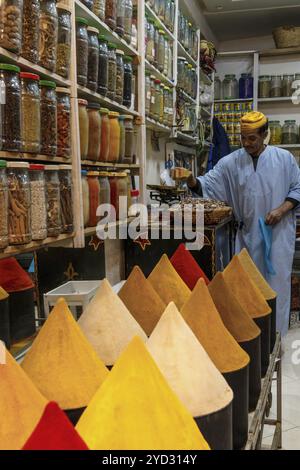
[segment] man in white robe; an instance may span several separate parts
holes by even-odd
[[[193,192],[202,197],[215,199],[227,202],[233,209],[238,227],[236,242],[236,253],[240,252],[243,247],[247,249],[255,263],[271,286],[277,293],[277,329],[284,337],[288,331],[289,323],[291,288],[291,273],[295,248],[296,228],[296,220],[295,209],[300,202],[300,172],[298,164],[290,152],[273,146],[265,146],[264,142],[268,134],[268,120],[262,113],[252,112],[243,117],[241,123],[241,139],[243,147],[220,160],[213,170],[196,179],[191,175],[188,180],[188,185]],[[260,216],[273,228],[273,241],[271,253],[271,259],[276,275],[272,275],[268,273],[264,257],[264,247],[259,225]]]

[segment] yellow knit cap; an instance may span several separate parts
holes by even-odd
[[[264,126],[267,122],[267,118],[263,113],[259,112],[251,112],[244,115],[241,119],[241,131],[249,131],[258,129]]]

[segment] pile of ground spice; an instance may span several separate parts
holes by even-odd
[[[209,284],[209,280],[192,255],[189,250],[188,251],[183,243],[179,245],[179,246],[173,255],[170,260],[173,266],[190,290],[193,290],[196,284],[200,278],[203,278],[207,285]]]

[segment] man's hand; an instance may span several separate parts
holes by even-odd
[[[267,225],[269,225],[273,226],[277,224],[281,221],[284,214],[284,212],[280,209],[276,209],[267,214],[266,219],[265,221]]]
[[[194,177],[192,173],[191,173],[187,179],[186,182],[189,188],[192,189],[197,185],[197,181],[195,177]]]

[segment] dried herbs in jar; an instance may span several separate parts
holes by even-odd
[[[72,186],[71,165],[61,165],[59,168],[60,195],[61,211],[62,233],[73,233],[73,215],[72,192]]]
[[[56,65],[57,50],[58,28],[58,18],[56,4],[56,0],[41,0],[40,14],[39,25],[39,64],[47,69],[51,71],[55,71]]]
[[[58,37],[57,50],[56,73],[57,73],[65,78],[69,77],[70,68],[71,52],[71,9],[60,3],[57,4],[58,16]]]
[[[39,24],[40,4],[40,0],[24,0],[23,11],[23,23],[22,40],[22,44],[21,55],[28,60],[34,63],[38,63],[39,39]]]
[[[47,206],[47,233],[49,237],[55,237],[59,236],[62,230],[61,219],[60,194],[60,186],[59,179],[58,175],[59,167],[55,165],[47,165],[45,168],[46,194]]]
[[[46,195],[45,184],[44,169],[44,165],[36,164],[31,164],[29,167],[30,180],[31,200],[31,222],[32,240],[44,240],[47,236],[47,218]]]
[[[99,43],[98,39],[99,33],[98,28],[88,27],[88,69],[87,86],[91,91],[96,91],[98,86],[98,79],[99,57]]]
[[[43,80],[40,81],[41,93],[41,153],[47,155],[55,156],[57,151],[57,109],[56,86],[55,82]]]
[[[2,149],[9,151],[20,151],[21,145],[21,91],[19,74],[20,72],[20,68],[10,64],[0,64],[0,84],[5,89],[4,104],[2,107]]]
[[[88,34],[87,30],[88,24],[87,19],[78,17],[76,19],[76,46],[77,68],[77,83],[82,86],[87,86],[88,62]]]
[[[21,147],[23,152],[34,153],[39,153],[40,149],[40,99],[39,76],[31,73],[21,72],[20,76],[21,80],[21,132],[22,142]]]
[[[30,185],[28,169],[29,169],[29,164],[24,162],[9,162],[7,165],[8,193],[9,209],[9,245],[20,245],[30,243],[32,239],[31,232],[30,192]]]
[[[7,186],[6,165],[6,161],[0,160],[0,249],[5,249],[8,245],[8,190]]]
[[[57,156],[69,158],[71,153],[71,107],[70,90],[66,88],[62,88],[58,87],[56,90],[57,96]]]
[[[23,0],[2,0],[0,3],[0,46],[5,48],[18,54],[21,50],[22,40],[22,20],[23,4]]]

